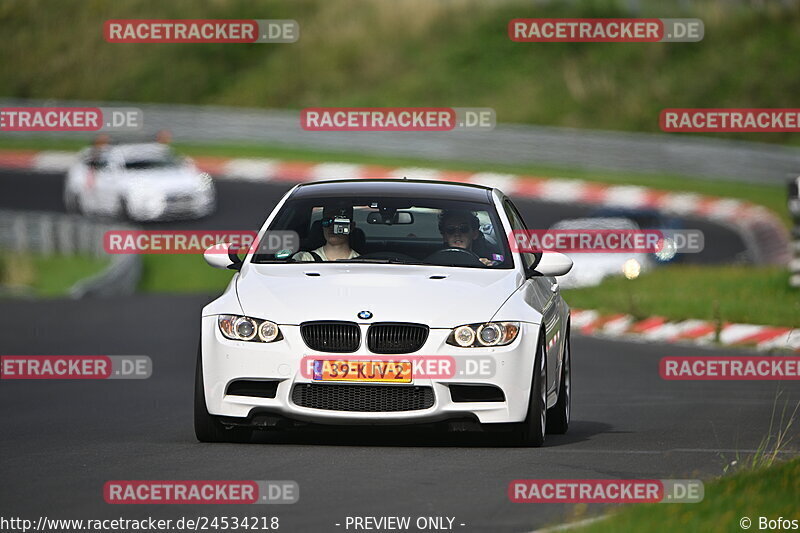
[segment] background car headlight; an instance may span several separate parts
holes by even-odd
[[[471,324],[457,327],[451,333],[447,340],[447,344],[463,347],[478,347],[501,346],[509,344],[515,340],[520,330],[520,326],[519,322],[491,322],[489,323],[483,323]]]
[[[659,241],[659,245],[658,249],[654,254],[659,261],[668,261],[674,258],[677,252],[677,249],[674,240],[669,238],[664,238]]]
[[[260,342],[268,343],[284,339],[277,324],[270,321],[235,315],[218,315],[218,326],[224,337],[233,340]]]
[[[634,258],[630,258],[623,263],[622,271],[625,277],[630,280],[638,278],[641,272],[641,264]]]
[[[214,191],[213,180],[210,175],[206,173],[201,173],[198,178],[198,186],[197,190],[201,193],[209,193]]]

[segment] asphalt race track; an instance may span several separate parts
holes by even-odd
[[[494,435],[471,433],[446,434],[430,429],[303,429],[282,434],[260,433],[251,444],[198,444],[192,431],[192,390],[200,308],[215,295],[139,295],[105,299],[34,301],[0,300],[0,353],[8,355],[150,355],[154,372],[149,380],[71,381],[0,381],[0,505],[4,516],[64,518],[123,518],[268,515],[280,517],[281,531],[343,531],[345,516],[454,516],[456,531],[523,532],[565,520],[568,508],[559,504],[511,504],[506,494],[509,481],[522,478],[706,478],[721,474],[724,464],[756,448],[767,434],[774,405],[800,401],[800,388],[788,382],[681,382],[661,380],[657,367],[660,357],[743,353],[663,344],[637,344],[573,336],[573,423],[567,436],[550,436],[542,449],[508,448]],[[200,480],[295,480],[300,485],[300,501],[293,505],[259,506],[115,506],[104,503],[102,489],[106,480]],[[183,224],[179,227],[226,229],[257,228],[288,184],[220,183],[220,213],[204,221]],[[0,174],[0,208],[61,210],[59,175]],[[741,242],[732,232],[709,224],[703,261],[731,260],[741,249]],[[554,219],[580,215],[582,208],[520,202],[530,225],[553,223]]]

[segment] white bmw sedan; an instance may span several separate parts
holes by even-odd
[[[197,218],[213,213],[216,205],[215,188],[209,175],[199,171],[191,161],[177,155],[166,145],[158,143],[127,144],[107,145],[88,148],[80,153],[77,161],[68,170],[64,191],[64,201],[68,211],[92,215],[108,216],[138,221]]]
[[[554,277],[568,273],[572,260],[560,253],[529,254],[513,251],[508,238],[514,230],[527,229],[511,200],[498,190],[477,185],[388,179],[331,181],[298,185],[285,195],[260,229],[258,242],[242,260],[227,244],[210,248],[205,256],[210,265],[236,271],[226,291],[203,309],[195,387],[195,432],[201,442],[249,440],[253,429],[282,429],[310,423],[339,425],[439,423],[450,429],[501,430],[521,445],[540,446],[547,432],[566,433],[570,417],[571,374],[569,309]]]

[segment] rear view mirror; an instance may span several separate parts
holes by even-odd
[[[371,212],[368,214],[367,221],[368,224],[384,224],[388,225],[403,224],[412,224],[414,221],[413,213],[406,211],[397,211],[391,216],[381,212]]]
[[[571,269],[573,265],[573,261],[566,255],[558,252],[543,252],[539,262],[536,266],[534,270],[544,276],[561,276],[567,274]]]

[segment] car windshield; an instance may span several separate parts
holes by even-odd
[[[141,170],[146,170],[172,168],[180,166],[181,162],[179,158],[171,155],[166,157],[131,160],[125,160],[125,169],[134,171]]]
[[[339,262],[430,265],[476,268],[507,269],[514,266],[505,234],[492,204],[436,199],[386,197],[350,198],[326,198],[306,198],[287,201],[269,227],[268,231],[293,231],[299,235],[299,250],[282,250],[267,252],[265,246],[259,247],[253,257],[252,263]]]
[[[131,171],[166,169],[180,167],[183,163],[183,159],[167,146],[154,144],[132,145],[120,146],[118,153],[118,157],[122,160],[125,169]]]

